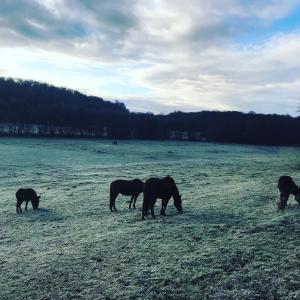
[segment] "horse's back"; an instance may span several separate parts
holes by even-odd
[[[159,192],[161,183],[161,179],[152,177],[152,178],[147,179],[144,184],[144,195],[153,194],[157,194]]]
[[[110,192],[113,193],[120,193],[124,195],[131,195],[133,194],[142,192],[143,188],[143,183],[142,181],[138,179],[130,180],[124,180],[120,179],[112,182],[110,186]]]
[[[170,177],[168,176],[161,179],[157,178],[150,178],[145,182],[144,187],[144,194],[149,194],[161,199],[166,198],[170,198],[173,192],[174,186],[175,185],[176,187],[174,180]]]
[[[16,193],[16,197],[17,199],[30,200],[33,198],[37,197],[37,195],[35,191],[31,188],[20,188]]]

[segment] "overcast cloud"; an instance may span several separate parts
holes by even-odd
[[[174,110],[195,111],[206,109],[211,110],[235,110],[296,115],[300,100],[300,61],[298,57],[300,52],[300,12],[299,1],[222,0],[98,0],[1,0],[0,5],[0,75],[45,81],[54,84],[80,90],[86,93],[98,95],[107,99],[124,101],[129,108],[136,111],[169,112]]]

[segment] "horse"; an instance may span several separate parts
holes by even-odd
[[[110,208],[111,212],[114,211],[112,210],[117,211],[115,204],[116,199],[119,193],[120,194],[127,196],[131,196],[130,205],[129,203],[129,208],[130,210],[133,203],[133,209],[135,209],[135,207],[136,201],[140,193],[142,193],[143,189],[143,181],[142,181],[138,179],[133,179],[135,180],[117,180],[113,181],[110,185]]]
[[[17,202],[16,207],[16,211],[19,215],[20,212],[22,212],[21,206],[22,202],[26,201],[25,210],[26,212],[27,210],[28,202],[31,201],[33,209],[38,209],[39,204],[39,200],[41,196],[42,195],[37,196],[37,193],[31,188],[24,188],[26,189],[20,188],[16,193]]]
[[[167,207],[169,201],[172,196],[174,200],[174,206],[177,208],[178,212],[182,213],[182,200],[180,195],[176,184],[173,178],[168,176],[161,179],[157,178],[151,178],[146,181],[144,185],[143,193],[144,199],[143,197],[142,216],[143,221],[146,214],[147,215],[150,208],[151,212],[152,218],[155,218],[154,211],[154,206],[156,202],[157,198],[162,199],[162,204],[160,212],[160,215],[166,216],[165,211]]]
[[[278,181],[278,186],[277,184],[280,194],[280,196],[278,204],[278,210],[283,210],[286,208],[288,199],[291,194],[295,195],[295,199],[299,204],[300,202],[300,187],[296,185],[292,178],[289,176],[281,176]]]

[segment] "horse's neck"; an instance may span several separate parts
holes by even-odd
[[[171,186],[170,185],[168,182],[163,182],[163,180],[160,184],[158,193],[158,197],[161,198],[168,198],[168,199],[172,197],[179,197],[179,192],[177,187],[175,183]]]

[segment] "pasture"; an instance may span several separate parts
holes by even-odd
[[[55,139],[32,139],[0,138],[0,299],[224,299],[300,299],[300,207],[291,196],[285,212],[278,213],[276,204],[278,199],[277,180],[280,175],[290,175],[300,185],[300,153],[299,148],[231,145],[179,142],[120,141],[118,145],[112,145],[111,141]],[[142,195],[138,198],[135,211],[127,209],[130,197],[118,196],[116,203],[118,212],[109,212],[109,184],[116,179],[146,179],[152,176],[165,176],[169,174],[174,178],[182,196],[183,214],[178,214],[171,198],[165,217],[159,216],[161,201],[156,204],[155,211],[157,218],[141,221]],[[42,194],[38,211],[33,211],[30,203],[27,211],[17,215],[15,193],[19,187],[31,187]]]

